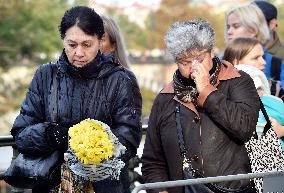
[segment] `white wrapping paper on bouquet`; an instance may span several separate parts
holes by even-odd
[[[83,181],[95,182],[107,179],[114,179],[118,180],[120,175],[121,170],[125,165],[125,164],[119,157],[125,153],[126,148],[120,143],[118,139],[112,132],[109,126],[106,124],[102,122],[95,120],[88,119],[84,121],[96,121],[96,123],[100,124],[108,134],[110,138],[113,143],[114,148],[113,149],[113,157],[96,164],[85,164],[80,161],[76,156],[73,150],[69,147],[68,151],[65,154],[65,160],[67,164],[70,169],[75,175],[75,176],[79,182],[80,181],[85,182]]]

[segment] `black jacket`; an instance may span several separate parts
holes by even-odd
[[[175,118],[175,108],[178,103],[182,103],[180,111],[181,120],[186,146],[188,150],[187,156],[192,162],[193,168],[202,172],[205,177],[212,176],[232,175],[242,173],[247,173],[251,171],[249,159],[244,144],[252,135],[254,131],[258,116],[259,104],[259,99],[253,81],[248,75],[241,71],[239,72],[230,65],[223,65],[219,76],[218,85],[215,87],[211,85],[207,86],[200,94],[198,100],[198,108],[191,103],[183,103],[176,98],[173,92],[172,84],[166,86],[157,97],[152,108],[146,138],[142,159],[142,173],[147,183],[153,182],[183,179],[182,170],[182,159],[180,155]],[[247,186],[250,181],[233,181],[220,183],[219,185],[229,188],[238,188]],[[176,187],[167,189],[171,193],[183,193],[183,187]],[[148,192],[159,192],[157,190]],[[159,189],[161,191],[166,189]]]
[[[58,85],[58,97],[57,102],[58,108],[58,112],[56,124],[70,126],[88,118],[99,120],[109,125],[112,131],[127,148],[128,159],[136,154],[136,149],[139,145],[141,137],[141,111],[142,101],[140,91],[137,84],[136,79],[132,72],[128,71],[112,61],[112,59],[99,54],[92,63],[82,68],[77,68],[69,64],[64,52],[55,64],[46,64],[39,67],[35,74],[29,87],[24,101],[21,107],[20,113],[16,119],[10,133],[14,136],[19,152],[27,154],[42,154],[52,152],[55,148],[51,146],[46,136],[46,129],[55,126],[51,122],[51,114],[52,110],[50,105],[52,97],[51,90],[54,82],[53,75],[53,71],[56,71],[56,77]]]

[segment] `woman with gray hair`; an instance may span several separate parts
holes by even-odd
[[[142,174],[147,183],[174,180],[179,180],[187,178],[232,175],[251,172],[250,162],[244,144],[253,134],[258,117],[259,99],[252,79],[245,73],[237,70],[228,62],[219,60],[215,55],[213,50],[214,44],[214,31],[207,21],[200,19],[174,23],[167,33],[165,39],[168,51],[174,59],[178,68],[173,76],[173,80],[159,93],[154,102],[150,116],[142,159]],[[152,190],[148,192],[170,193],[221,192],[230,192],[234,191],[250,193],[255,191],[254,185],[248,180],[242,180],[203,185],[195,185],[183,187],[163,188]]]

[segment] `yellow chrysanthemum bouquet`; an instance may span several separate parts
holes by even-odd
[[[125,163],[118,158],[124,153],[126,148],[119,142],[117,137],[113,134],[109,126],[106,124],[97,120],[90,119],[86,119],[75,125],[69,128],[69,148],[65,156],[68,165],[70,169],[75,175],[80,177],[84,181],[98,181],[103,180],[109,178],[115,179],[119,179],[120,171],[124,167]]]

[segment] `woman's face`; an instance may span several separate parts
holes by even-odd
[[[214,56],[214,54],[212,50],[211,52],[205,51],[193,51],[195,52],[191,52],[187,53],[179,59],[176,60],[177,65],[179,70],[182,75],[183,76],[187,78],[192,78],[191,76],[194,71],[195,71],[197,66],[199,65],[203,65],[208,72],[209,72],[213,65],[212,59]]]
[[[226,30],[227,36],[227,41],[230,42],[235,39],[239,37],[246,37],[251,38],[256,37],[256,33],[250,31],[242,25],[237,14],[233,13],[229,14],[231,15],[228,15],[226,27],[227,31]]]
[[[260,70],[264,71],[266,62],[265,61],[263,58],[264,53],[263,50],[262,46],[260,44],[256,44],[253,49],[244,57],[239,61],[239,64],[244,64],[253,66],[259,69]]]
[[[101,50],[102,53],[107,54],[114,52],[115,50],[116,49],[114,44],[111,44],[109,35],[106,31],[102,39]]]
[[[96,35],[88,35],[77,26],[76,25],[66,30],[66,35],[63,41],[65,52],[70,63],[75,66],[78,67],[83,67],[87,64],[91,62],[96,56],[100,47],[101,42]]]

